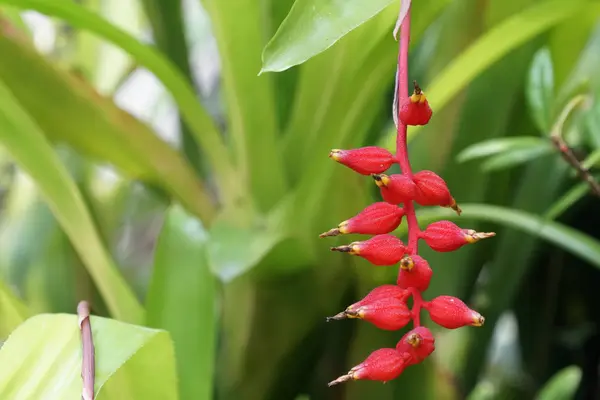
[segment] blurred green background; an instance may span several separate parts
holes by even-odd
[[[394,128],[391,116],[397,45],[392,36],[399,2],[383,0],[212,0],[0,0],[0,341],[0,399],[64,399],[80,397],[80,346],[75,305],[84,298],[91,302],[97,359],[98,399],[348,400],[369,399],[590,399],[599,397],[600,325],[600,202],[552,144],[551,137],[563,139],[593,177],[600,166],[600,0],[413,0],[410,75],[426,91],[435,116],[427,127],[409,130],[411,160],[416,170],[429,169],[443,176],[464,212],[458,223],[463,227],[496,232],[498,237],[447,255],[421,249],[435,271],[426,299],[441,294],[458,296],[486,317],[486,326],[452,331],[435,329],[437,347],[434,355],[390,383],[356,382],[329,389],[325,384],[365,358],[374,349],[393,346],[404,332],[385,332],[358,321],[325,322],[325,317],[339,312],[378,285],[395,281],[397,268],[373,267],[362,260],[329,252],[329,247],[361,239],[357,236],[320,240],[318,236],[379,198],[373,182],[327,159],[329,149],[374,145],[393,147]],[[457,218],[444,209],[418,209],[420,225],[443,218]]]

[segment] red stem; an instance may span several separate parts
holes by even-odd
[[[401,28],[398,61],[398,103],[402,105],[408,97],[408,52],[410,40],[410,26],[411,12],[410,8],[402,23]],[[403,174],[412,178],[412,171],[408,155],[407,140],[407,126],[402,123],[398,114],[397,140],[396,143],[396,155],[398,162]],[[404,206],[408,227],[408,252],[413,255],[418,253],[418,242],[420,230],[416,216],[413,201],[406,201]],[[421,294],[418,290],[411,288],[413,303],[412,313],[414,327],[420,326],[420,313],[423,301]]]

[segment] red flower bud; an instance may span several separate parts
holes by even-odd
[[[421,234],[420,237],[425,240],[429,247],[438,252],[448,252],[456,250],[464,245],[477,242],[477,241],[494,236],[496,234],[492,232],[488,233],[477,232],[469,229],[462,229],[455,224],[449,221],[439,221],[429,225]]]
[[[410,291],[399,287],[395,285],[383,285],[373,289],[360,301],[352,305],[351,307],[356,307],[372,302],[383,299],[393,298],[398,299],[402,301],[406,301],[410,295]]]
[[[435,349],[435,340],[430,330],[423,326],[418,326],[404,335],[400,341],[396,344],[396,350],[400,353],[405,353],[411,355],[407,364],[411,365],[419,363],[431,354]]]
[[[347,252],[353,255],[357,255],[364,258],[368,261],[375,265],[382,266],[388,266],[399,262],[406,252],[406,248],[401,240],[390,234],[384,234],[375,236],[365,241],[359,242],[354,242],[348,245],[335,247],[330,248],[333,251]]]
[[[390,166],[396,162],[394,155],[385,149],[374,146],[369,146],[369,147],[347,150],[334,149],[330,151],[329,157],[363,175],[377,174],[386,171]]]
[[[404,175],[400,174],[394,174],[389,176],[384,174],[372,175],[376,183],[380,188],[381,194],[385,201],[392,204],[398,204],[415,199],[414,198],[416,193],[416,185],[411,179]]]
[[[437,324],[448,329],[454,329],[469,325],[472,326],[482,326],[484,322],[484,317],[477,312],[471,309],[462,301],[456,297],[448,296],[439,296],[430,301],[423,304],[423,308],[429,311],[431,319]]]
[[[396,330],[400,329],[410,322],[412,315],[406,304],[406,300],[410,295],[410,291],[401,288],[395,285],[384,285],[374,289],[361,300],[349,306],[342,312],[327,318],[327,321],[354,318],[362,319],[371,323],[381,329],[390,330]]]
[[[432,111],[429,105],[425,95],[415,81],[414,84],[414,93],[401,104],[399,114],[400,121],[405,125],[426,125],[429,121],[432,115]]]
[[[400,262],[400,269],[397,281],[397,285],[402,288],[414,288],[421,292],[425,291],[428,287],[433,273],[427,261],[418,255],[414,255],[408,256],[407,254]]]
[[[408,356],[395,350],[390,348],[383,348],[373,352],[361,363],[353,368],[346,374],[327,384],[331,386],[350,380],[372,380],[386,382],[397,378],[403,371],[407,364]]]
[[[461,211],[455,200],[451,195],[446,183],[440,176],[431,171],[424,170],[417,173],[413,176],[413,180],[417,188],[414,200],[419,204],[425,206],[439,206],[452,208],[460,215]]]
[[[355,318],[362,319],[373,324],[377,327],[384,330],[397,330],[402,328],[408,324],[411,320],[412,316],[411,312],[405,302],[396,298],[378,299],[361,305],[351,305],[344,311],[334,316],[327,319],[328,321],[333,320],[339,320],[348,318],[352,319]]]
[[[342,234],[354,233],[376,235],[389,233],[395,230],[399,225],[404,215],[404,210],[398,206],[384,202],[378,202],[368,206],[355,216],[350,219],[339,224],[338,227],[331,230],[320,235],[320,237],[335,236]]]

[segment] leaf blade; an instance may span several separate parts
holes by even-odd
[[[15,330],[0,351],[0,370],[2,374],[0,378],[0,398],[77,398],[81,396],[81,345],[77,316],[62,314],[41,314],[27,320]],[[166,399],[176,399],[176,380],[172,347],[167,333],[103,318],[91,316],[91,320],[96,354],[96,391],[99,399],[115,397],[105,396],[109,392],[116,394],[123,392],[153,394]],[[143,348],[154,350],[162,363],[147,363],[140,365],[134,359]],[[129,372],[125,377],[121,373],[135,367],[137,375]]]
[[[476,143],[462,150],[457,156],[457,161],[461,163],[480,158],[491,156],[515,149],[532,148],[538,147],[548,143],[541,138],[533,136],[521,136],[517,137],[505,137],[490,139]]]
[[[0,140],[19,165],[32,177],[49,206],[81,257],[107,303],[110,310],[117,318],[133,322],[142,320],[143,310],[133,293],[120,274],[103,244],[79,190],[39,129],[19,105],[8,88],[0,80]]]
[[[257,76],[256,72],[260,67],[260,53],[263,43],[263,12],[261,3],[254,0],[223,1],[219,0],[202,0],[211,18],[221,57],[224,93],[228,111],[228,129],[242,181],[247,181],[251,191],[253,199],[260,210],[265,212],[271,209],[286,192],[287,187],[282,168],[283,162],[278,145],[279,139],[273,88],[272,76]]]
[[[325,1],[311,0],[296,0],[290,12],[274,36],[263,51],[263,66],[261,72],[279,72],[304,62],[329,48],[345,35],[379,13],[385,8],[394,2],[394,0],[372,0],[368,2],[350,2],[343,0],[329,0]],[[305,44],[301,41],[306,41],[309,45]]]
[[[526,94],[532,118],[541,132],[545,133],[549,132],[552,122],[552,109],[554,98],[554,75],[551,54],[548,48],[541,48],[535,55],[529,72],[526,90]]]
[[[588,262],[595,267],[600,268],[600,242],[592,237],[566,225],[554,221],[550,221],[530,213],[499,206],[479,204],[461,204],[463,217],[476,220],[498,223],[508,227],[514,228],[545,240],[550,243],[566,250]],[[418,212],[419,220],[424,223],[429,223],[441,218],[454,220],[458,218],[455,213],[442,209],[425,209]],[[399,231],[404,233],[404,227]]]
[[[201,223],[178,206],[173,206],[168,210],[165,222],[160,234],[155,253],[153,274],[147,299],[147,321],[150,326],[168,330],[174,342],[178,365],[180,394],[182,398],[212,399],[212,389],[214,372],[213,367],[216,349],[216,329],[217,321],[216,308],[217,284],[208,264],[206,248],[208,235]]]

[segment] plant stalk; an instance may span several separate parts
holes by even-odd
[[[397,119],[396,157],[403,174],[412,179],[412,171],[408,154],[407,137],[407,127],[400,119],[399,113],[400,107],[408,98],[408,55],[410,39],[410,32],[411,10],[409,9],[401,24],[398,60],[397,87],[397,92],[398,105],[393,109],[398,112]],[[414,255],[418,254],[418,244],[420,229],[417,219],[413,201],[404,202],[404,208],[408,226],[408,248],[409,254]],[[420,326],[420,313],[423,301],[421,293],[417,290],[411,289],[413,300],[413,307],[411,311],[413,316],[413,322],[415,327]]]

